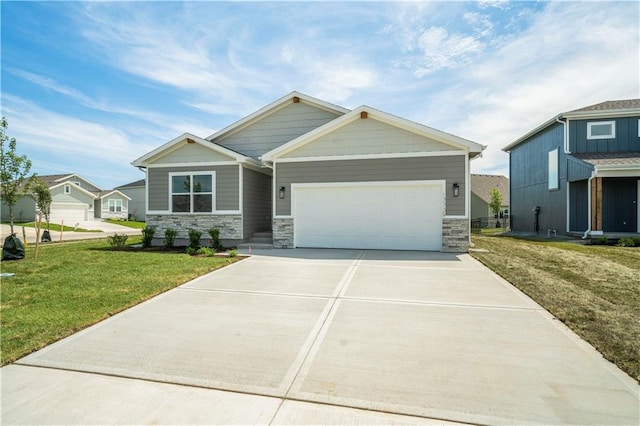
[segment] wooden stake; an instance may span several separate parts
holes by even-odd
[[[22,230],[24,246],[26,248],[28,245],[26,237],[26,233],[25,228],[26,227],[22,226]]]
[[[42,214],[40,211],[36,225],[36,237],[34,261],[37,261],[39,248],[41,224],[42,218]]]
[[[62,242],[63,230],[64,226],[64,222],[62,219],[61,224],[60,233],[60,237],[59,242]]]

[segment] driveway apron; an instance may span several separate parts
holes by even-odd
[[[530,299],[468,255],[416,252],[299,249],[266,251],[192,281],[30,355],[2,369],[2,423],[123,423],[298,424],[393,423],[426,424],[448,421],[493,424],[533,423],[638,424],[640,413],[639,386]],[[57,407],[55,418],[48,412]]]

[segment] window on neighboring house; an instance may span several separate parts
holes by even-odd
[[[556,149],[548,152],[548,190],[555,190],[559,189],[558,158],[558,149]]]
[[[608,139],[615,138],[615,121],[601,121],[597,122],[587,122],[587,139]]]
[[[171,181],[171,211],[174,213],[211,213],[213,210],[213,196],[214,176],[213,172],[207,173],[196,172],[190,173],[171,174],[170,183]]]
[[[123,203],[122,200],[118,199],[109,199],[108,202],[108,206],[109,212],[115,213],[118,212],[122,212],[123,207]]]
[[[69,184],[66,184],[64,187],[64,193],[66,194],[70,194],[71,190],[71,188]]]

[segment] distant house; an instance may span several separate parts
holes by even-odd
[[[640,99],[608,101],[559,114],[526,134],[504,148],[510,155],[510,183],[511,227],[514,231],[543,232],[554,230],[560,233],[579,233],[584,236],[617,233],[640,233],[640,210],[638,204],[640,197]]]
[[[499,213],[499,217],[503,217],[509,213],[509,180],[506,176],[499,175],[471,174],[471,219],[481,220],[481,227],[487,226],[489,222],[488,218],[494,218],[494,214],[490,206],[492,189],[496,189],[502,194],[502,205]]]
[[[60,223],[71,224],[96,218],[127,218],[129,197],[118,190],[103,190],[77,174],[61,174],[57,175],[43,175],[37,177],[45,182],[51,191],[52,199],[50,219],[51,223]],[[20,199],[13,208],[14,217],[15,221],[32,221],[36,219],[37,212],[35,200],[28,195]],[[2,202],[2,221],[9,220],[9,214],[8,207]]]
[[[129,197],[128,210],[129,217],[135,220],[145,221],[146,210],[146,200],[145,187],[146,189],[145,179],[141,179],[130,183],[116,187],[115,189],[121,192]]]

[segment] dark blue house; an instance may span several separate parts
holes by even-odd
[[[579,233],[585,236],[631,233],[640,233],[640,99],[608,101],[559,114],[502,149],[510,155],[510,185],[511,227],[513,231],[546,233],[555,231],[559,234]]]

